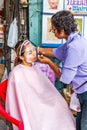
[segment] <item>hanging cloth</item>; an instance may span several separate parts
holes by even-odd
[[[9,30],[8,36],[7,45],[12,48],[14,48],[18,41],[18,32],[17,19],[15,17],[11,24]]]
[[[4,0],[0,0],[0,9],[1,11],[4,7]]]
[[[7,45],[12,48],[14,48],[18,41],[18,23],[17,19],[18,11],[17,13],[18,7],[18,0],[14,0],[14,7],[13,16],[13,20],[11,24],[10,25],[8,36]]]

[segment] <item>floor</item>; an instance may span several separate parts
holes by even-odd
[[[4,120],[0,119],[0,130],[7,130],[6,122]]]

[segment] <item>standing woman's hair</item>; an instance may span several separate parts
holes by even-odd
[[[57,30],[59,34],[63,28],[66,35],[70,35],[70,33],[77,31],[77,26],[76,22],[74,18],[74,16],[71,12],[67,10],[62,10],[64,11],[60,11],[53,15],[51,19],[51,23],[53,27],[54,26]]]

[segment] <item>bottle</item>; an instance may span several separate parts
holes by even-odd
[[[1,64],[5,64],[5,57],[3,56],[2,55]]]

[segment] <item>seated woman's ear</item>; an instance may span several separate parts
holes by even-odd
[[[20,60],[22,60],[23,62],[24,58],[23,56],[19,56]]]

